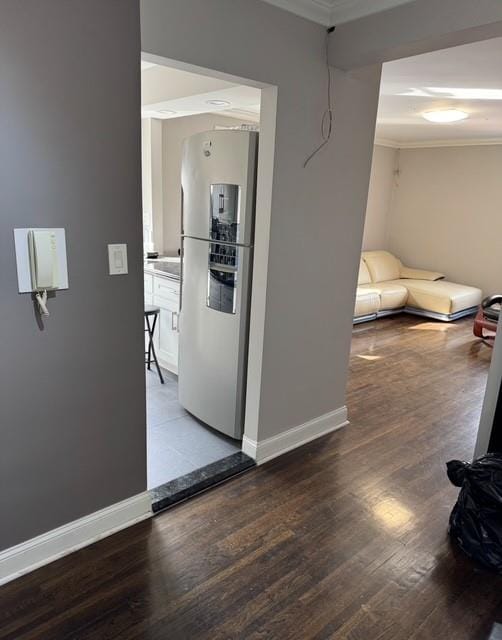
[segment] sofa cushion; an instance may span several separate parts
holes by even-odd
[[[363,252],[362,256],[367,267],[373,283],[399,279],[401,267],[400,261],[390,253],[386,251],[369,251]]]
[[[401,308],[405,306],[408,298],[408,291],[406,287],[399,283],[394,282],[381,282],[368,285],[361,285],[359,288],[363,290],[369,289],[377,292],[380,297],[380,310],[391,310]]]
[[[358,286],[360,285],[367,284],[371,283],[371,277],[367,267],[363,259],[361,257],[358,278]]]
[[[380,307],[380,297],[378,291],[370,288],[366,288],[358,287],[356,291],[356,297],[354,315],[355,317],[367,315],[376,313]]]
[[[477,288],[449,282],[443,280],[433,281],[405,279],[395,281],[395,284],[404,286],[408,291],[407,307],[415,308],[441,314],[452,314],[470,308],[478,306],[481,302],[482,296],[481,290]]]
[[[437,272],[430,271],[421,269],[417,269],[405,267],[401,265],[400,278],[409,279],[415,279],[435,281],[437,280],[444,279],[444,274]]]

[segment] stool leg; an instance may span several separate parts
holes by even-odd
[[[147,330],[149,338],[148,339],[147,363],[147,370],[151,370],[151,351],[153,344],[153,330],[155,326],[155,316],[154,319],[154,323],[153,327],[151,327],[148,314],[145,318],[147,326]]]
[[[162,374],[157,358],[155,350],[153,343],[153,337],[156,325],[157,319],[157,315],[155,315],[153,320],[151,337],[149,343],[149,351],[151,347],[151,352],[159,377],[161,384],[164,384],[164,380]]]

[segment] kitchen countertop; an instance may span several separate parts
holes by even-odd
[[[158,275],[180,282],[180,262],[179,258],[160,258],[153,260],[146,260],[144,266],[145,273],[154,275]]]

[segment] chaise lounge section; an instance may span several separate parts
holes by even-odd
[[[477,288],[445,281],[442,273],[404,267],[394,255],[386,251],[369,251],[362,254],[359,273],[354,316],[354,325],[381,317],[404,312],[448,322],[476,313],[482,298],[482,291]]]

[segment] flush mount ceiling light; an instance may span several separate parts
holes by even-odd
[[[175,115],[177,112],[173,110],[166,109],[162,109],[158,112],[164,115]]]
[[[463,111],[455,109],[444,109],[438,110],[428,111],[422,114],[423,118],[430,122],[443,124],[448,123],[458,122],[464,120],[468,118],[468,114]]]
[[[207,104],[214,106],[218,106],[222,107],[229,106],[232,104],[230,102],[223,100],[218,100],[214,99],[216,100],[207,100],[206,103]]]

